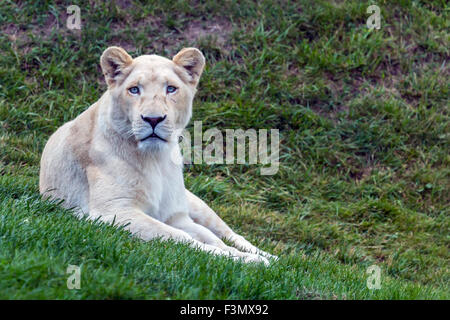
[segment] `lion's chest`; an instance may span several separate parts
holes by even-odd
[[[164,164],[151,165],[148,167],[145,174],[142,178],[142,186],[138,192],[139,194],[137,198],[138,202],[142,205],[142,210],[147,214],[163,222],[170,218],[173,214],[185,211],[187,210],[187,203],[182,172],[181,168],[173,165],[162,163]]]

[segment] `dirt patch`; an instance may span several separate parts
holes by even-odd
[[[81,30],[71,30],[66,27],[67,15],[66,11],[60,10],[57,16],[49,13],[47,16],[45,21],[40,23],[35,18],[30,24],[25,26],[12,23],[8,24],[0,29],[1,33],[5,34],[10,41],[12,42],[15,49],[19,48],[25,54],[29,52],[32,48],[32,38],[35,38],[44,40],[48,40],[55,34],[65,36],[71,34],[81,35]],[[83,27],[83,20],[80,25]]]
[[[168,32],[167,36],[159,39],[154,45],[158,46],[171,54],[175,54],[180,49],[180,45],[197,47],[203,51],[211,50],[213,49],[219,51],[224,54],[227,54],[231,48],[230,37],[232,30],[232,26],[229,21],[221,18],[218,18],[211,21],[190,21],[182,26],[174,28]],[[161,29],[167,28],[166,26],[162,26]]]
[[[197,22],[195,21],[189,24],[184,32],[181,33],[181,37],[185,39],[190,42],[197,42],[199,39],[207,37],[212,37],[216,39],[217,43],[222,46],[225,46],[228,40],[229,35],[232,29],[231,24],[227,21],[222,19],[220,22],[219,20],[213,21],[209,21],[205,23]]]
[[[26,41],[28,38],[28,34],[27,36],[28,30],[25,28],[12,23],[10,23],[2,28],[1,31],[2,34],[6,35],[8,39],[14,43],[18,41]]]
[[[331,106],[329,105],[324,105],[324,103],[311,103],[310,108],[317,114],[321,116],[329,119],[336,124],[342,116],[347,114],[349,109],[347,103],[349,99],[344,99],[341,103],[335,104]],[[339,100],[337,97],[344,95],[345,83],[343,79],[338,78],[333,74],[329,72],[325,72],[324,76],[326,80],[325,82],[327,94],[330,96],[330,100],[335,101]]]
[[[171,19],[163,14],[159,15],[147,15],[137,18],[134,13],[139,10],[139,6],[131,0],[115,0],[110,3],[110,9],[115,13],[109,21],[107,33],[109,38],[108,45],[118,45],[131,52],[154,53],[167,52],[174,55],[182,46],[194,46],[213,52],[214,50],[227,53],[231,48],[230,36],[233,28],[231,22],[223,17],[213,17],[206,19],[181,16]],[[86,29],[97,29],[97,22],[91,18],[98,4],[92,1],[90,11],[81,11],[81,30],[69,29],[66,24],[68,19],[73,13],[67,14],[67,6],[61,5],[44,16],[36,16],[28,23],[23,25],[11,23],[0,26],[0,31],[22,51],[29,51],[32,47],[34,42],[42,40],[47,41],[56,35],[64,37],[76,36],[81,39]],[[135,35],[145,33],[150,41],[130,40],[129,31]]]
[[[196,20],[188,21],[184,24],[180,26],[171,26],[163,17],[155,16],[150,16],[135,22],[129,17],[125,18],[124,21],[119,21],[111,23],[111,30],[114,34],[111,45],[117,45],[122,47],[128,51],[135,51],[137,44],[130,40],[126,39],[122,30],[131,29],[137,32],[145,32],[152,40],[149,48],[142,48],[144,53],[157,52],[155,53],[167,51],[170,54],[174,54],[183,46],[193,46],[202,49],[213,47],[218,50],[226,54],[231,48],[230,37],[232,30],[232,24],[227,20],[222,18],[218,18],[211,21],[200,21]]]
[[[133,1],[129,0],[114,0],[114,4],[121,9],[124,10],[131,9],[129,8],[133,7]]]

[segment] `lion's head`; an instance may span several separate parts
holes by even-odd
[[[196,48],[185,48],[175,55],[172,60],[156,55],[143,55],[133,59],[125,50],[119,47],[108,47],[101,56],[101,65],[112,101],[110,113],[111,122],[115,130],[128,139],[133,139],[137,145],[138,149],[142,151],[160,149],[178,139],[176,132],[180,132],[189,122],[192,112],[192,103],[198,82],[205,64],[204,55]]]

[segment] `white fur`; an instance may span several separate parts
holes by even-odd
[[[63,199],[66,207],[76,208],[78,214],[86,214],[92,219],[98,218],[106,222],[126,225],[126,229],[145,241],[158,237],[188,242],[193,246],[215,254],[226,255],[236,259],[268,263],[267,257],[272,256],[260,250],[235,233],[200,199],[185,189],[181,165],[172,159],[174,155],[180,156],[178,137],[172,134],[186,125],[190,118],[195,89],[204,65],[203,55],[195,48],[184,49],[171,60],[156,56],[143,56],[133,59],[121,48],[113,47],[106,50],[102,57],[101,62],[109,90],[94,104],[74,120],[63,125],[51,136],[44,149],[41,161],[40,182],[40,191],[47,197]],[[141,116],[166,116],[165,120],[156,126],[154,132],[166,140],[162,141],[155,138],[140,141],[153,132],[152,128]],[[129,86],[137,85],[141,88],[139,95],[129,94]],[[173,95],[166,92],[167,85],[175,85],[178,89]],[[226,245],[220,238],[226,238],[233,242],[240,250]]]

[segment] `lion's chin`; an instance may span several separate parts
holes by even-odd
[[[162,140],[158,138],[149,138],[138,142],[138,150],[144,153],[152,153],[161,152],[165,151],[168,147],[168,142]]]

